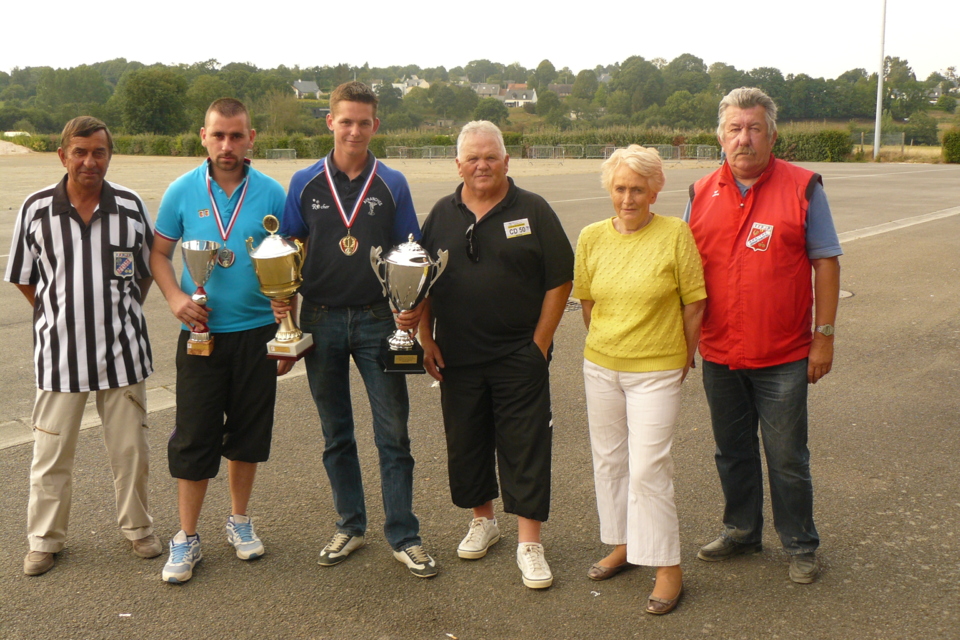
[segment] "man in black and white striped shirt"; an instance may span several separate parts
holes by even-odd
[[[138,556],[151,558],[163,551],[147,509],[148,448],[146,429],[145,379],[153,372],[152,358],[143,311],[143,302],[152,281],[148,262],[154,233],[146,208],[136,193],[104,180],[112,154],[112,138],[104,122],[85,115],[66,123],[57,154],[68,172],[62,181],[27,197],[16,221],[5,278],[22,292],[33,308],[35,373],[38,388],[32,419],[35,442],[31,468],[28,519],[29,552],[24,560],[24,573],[37,576],[54,567],[54,555],[64,547],[71,501],[71,478],[80,423],[89,392],[95,392],[116,490],[119,526]]]

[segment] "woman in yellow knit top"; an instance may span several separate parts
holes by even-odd
[[[672,612],[682,593],[679,528],[673,488],[672,437],[679,406],[681,384],[694,361],[706,295],[701,258],[688,226],[680,219],[657,215],[649,210],[666,181],[658,151],[633,145],[616,151],[602,166],[602,184],[610,193],[616,215],[583,228],[577,246],[573,296],[581,300],[588,333],[584,353],[584,376],[602,542],[615,546],[612,552],[592,566],[587,575],[596,581],[613,577],[629,564],[657,567],[655,586],[645,610],[653,615]]]

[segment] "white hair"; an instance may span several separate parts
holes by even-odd
[[[465,139],[469,136],[484,136],[493,138],[497,141],[502,159],[507,155],[502,133],[498,127],[490,121],[479,120],[469,122],[462,127],[457,140],[457,158],[462,161],[461,150]]]

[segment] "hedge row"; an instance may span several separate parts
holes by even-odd
[[[960,128],[954,128],[944,133],[942,140],[942,152],[944,161],[950,163],[960,163]]]
[[[552,146],[565,144],[626,146],[633,143],[678,145],[685,144],[717,144],[714,132],[680,133],[664,130],[651,130],[628,127],[616,127],[607,129],[525,134],[508,132],[504,134],[506,146]],[[799,131],[781,131],[774,149],[776,156],[791,161],[841,161],[851,153],[853,145],[847,132],[839,129],[809,130]],[[194,157],[207,155],[196,133],[174,136],[150,135],[114,135],[115,152],[119,154]],[[301,134],[277,135],[264,134],[256,137],[252,157],[264,158],[268,149],[295,149],[298,158],[322,158],[334,147],[333,135],[305,136]],[[455,135],[414,134],[375,135],[369,147],[377,157],[386,157],[386,148],[396,146],[419,147],[434,145],[445,146],[456,144]],[[36,151],[56,151],[59,141],[57,134],[13,137],[12,142],[28,147]],[[956,141],[960,133],[950,138],[955,150],[960,144]],[[948,142],[944,137],[944,157],[948,158]]]

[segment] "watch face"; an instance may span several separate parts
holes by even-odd
[[[829,325],[823,325],[816,327],[816,331],[820,333],[825,336],[830,336],[834,334],[834,326],[827,324]]]

